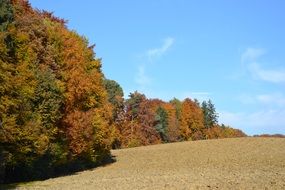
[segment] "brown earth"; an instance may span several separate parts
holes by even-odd
[[[17,186],[16,189],[89,189],[116,189],[114,190],[126,189],[218,189],[285,189],[285,139],[277,138],[238,138],[234,139],[211,140],[176,143],[150,146],[117,150],[111,152],[116,158],[116,162],[109,165],[91,170],[78,173],[74,175],[45,180]]]

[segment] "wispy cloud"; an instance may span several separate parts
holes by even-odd
[[[242,78],[247,74],[248,74],[248,64],[255,62],[263,55],[266,53],[266,50],[262,48],[255,48],[249,47],[241,53],[240,58],[240,67],[239,69],[234,71],[234,73],[231,73],[231,75],[227,77],[230,79],[238,80]]]
[[[254,78],[257,79],[269,82],[276,83],[284,83],[285,81],[285,70],[283,69],[265,69],[261,68],[261,67],[258,63],[254,62],[255,63],[250,63],[248,67],[249,69],[249,70]]]
[[[285,105],[285,96],[280,93],[275,93],[271,94],[265,94],[257,95],[256,99],[261,103],[275,106],[284,107]]]
[[[250,73],[253,79],[258,80],[274,83],[284,83],[285,81],[285,68],[275,68],[265,69],[260,62],[260,58],[266,53],[266,50],[261,48],[253,48],[249,47],[243,52],[241,56],[241,60],[242,68],[246,70],[246,71]]]
[[[241,103],[246,105],[257,104],[263,106],[268,106],[277,108],[278,107],[284,107],[285,105],[285,97],[282,93],[278,92],[273,93],[261,94],[256,95],[242,94],[236,98],[241,102]]]
[[[250,62],[255,61],[264,54],[267,52],[263,49],[259,48],[247,48],[245,52],[242,53],[241,57],[241,61],[242,63],[246,62]]]
[[[148,67],[147,63],[152,62],[154,58],[156,58],[160,57],[164,54],[170,49],[174,42],[175,41],[174,38],[168,37],[163,40],[163,43],[161,47],[157,48],[150,49],[146,51],[143,55],[144,56],[140,56],[140,61],[144,63],[145,64],[142,64],[138,65],[137,73],[135,75],[134,79],[136,84],[138,84],[140,89],[147,91],[146,87],[151,84],[151,78],[147,75],[146,71],[147,65]]]
[[[285,129],[285,111],[284,107],[279,109],[261,110],[252,113],[238,112],[240,113],[233,112],[219,111],[219,122],[228,124],[232,126],[233,127],[241,129],[247,133],[251,135],[252,135],[258,131],[261,133],[284,133]]]
[[[149,84],[150,84],[151,80],[149,76],[147,76],[145,71],[145,67],[144,65],[140,65],[138,68],[138,72],[135,77],[135,82],[142,87],[144,87]]]
[[[163,40],[164,41],[162,46],[158,48],[155,48],[147,50],[146,54],[149,60],[152,60],[153,58],[162,56],[174,43],[174,38],[169,37]]]
[[[266,53],[266,50],[262,48],[256,48],[248,47],[246,50],[241,53],[240,58],[240,68],[234,71],[234,73],[231,73],[231,75],[227,77],[230,79],[238,80],[242,78],[246,75],[248,74],[248,69],[249,71],[248,65],[252,63],[255,63],[260,57]]]

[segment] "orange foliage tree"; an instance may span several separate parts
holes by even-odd
[[[154,127],[155,117],[154,112],[151,106],[152,102],[148,101],[144,95],[136,92],[130,94],[129,98],[126,103],[126,116],[125,125],[123,126],[122,135],[124,139],[123,145],[128,147],[135,146],[153,144],[159,143],[161,140],[157,132]]]
[[[112,123],[112,105],[108,102],[107,93],[103,81],[104,77],[101,70],[101,61],[95,57],[92,47],[89,47],[86,38],[79,36],[76,32],[67,30],[64,20],[54,17],[51,13],[33,10],[27,1],[21,0],[1,0],[0,7],[0,96],[0,156],[1,164],[0,181],[13,181],[47,177],[59,171],[68,170],[70,165],[73,169],[82,168],[99,163],[110,154],[110,123]]]
[[[180,129],[182,139],[187,140],[192,139],[194,140],[199,139],[203,139],[202,129],[204,128],[204,124],[203,113],[201,109],[199,108],[197,104],[190,99],[189,100],[188,98],[183,101],[181,109]]]
[[[73,31],[68,30],[63,19],[58,18],[45,11],[33,10],[27,0],[0,0],[0,182],[13,182],[19,180],[26,180],[49,177],[64,171],[72,171],[99,164],[106,158],[110,156],[110,148],[129,147],[186,140],[195,140],[209,138],[221,138],[246,136],[243,132],[223,125],[219,127],[214,106],[210,101],[202,103],[202,108],[197,100],[186,99],[182,102],[175,98],[168,103],[158,99],[147,99],[145,95],[135,92],[130,94],[128,99],[124,101],[122,88],[114,81],[105,78],[101,69],[101,60],[97,58],[93,50],[93,46],[89,46],[87,39]]]

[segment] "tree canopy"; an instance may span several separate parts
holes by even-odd
[[[110,149],[129,147],[187,140],[193,140],[245,136],[244,132],[222,125],[218,125],[218,115],[215,110],[214,104],[210,100],[201,104],[196,100],[186,99],[182,101],[175,98],[168,102],[157,99],[149,99],[143,94],[136,91],[125,100],[122,88],[116,81],[105,78],[101,68],[101,59],[97,58],[92,46],[90,46],[88,40],[74,31],[68,30],[63,19],[58,18],[45,11],[34,10],[26,0],[0,0],[0,182],[12,182],[37,179],[42,179],[61,174],[95,166],[103,162],[106,158],[110,158]]]

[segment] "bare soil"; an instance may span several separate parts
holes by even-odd
[[[60,177],[17,186],[16,189],[81,189],[113,189],[117,190],[124,189],[226,189],[285,189],[285,139],[277,138],[238,138],[234,139],[208,140],[202,141],[186,142],[158,145],[117,150],[113,150],[112,153],[116,158],[116,162],[105,166],[82,172],[69,176]]]

